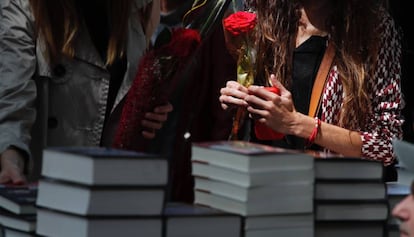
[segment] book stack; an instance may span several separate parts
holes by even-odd
[[[30,183],[23,185],[14,185],[4,184],[0,185],[0,223],[3,235],[0,236],[7,237],[15,236],[28,237],[35,235],[36,221],[36,209],[35,205],[37,194],[37,183]]]
[[[156,155],[115,149],[95,147],[56,147],[43,150],[42,177],[39,181],[37,203],[37,234],[44,236],[79,237],[139,236],[158,237],[162,236],[162,214],[165,203],[166,189],[168,174],[168,167],[167,160]]]
[[[164,214],[165,222],[165,237],[241,237],[242,221],[241,216],[234,214],[203,206],[193,204],[174,202],[166,203]]]
[[[304,153],[243,141],[218,141],[212,142],[194,143],[192,147],[192,173],[195,179],[195,204],[204,205],[224,211],[240,215],[244,217],[243,233],[245,237],[266,236],[313,236],[313,224],[314,158]]]
[[[337,237],[346,236],[360,237],[373,236],[386,236],[387,221],[389,214],[389,208],[387,198],[387,187],[383,180],[384,172],[384,168],[381,162],[367,160],[356,158],[334,157],[315,159],[315,219],[316,223],[315,228],[316,237],[329,237],[333,236]]]

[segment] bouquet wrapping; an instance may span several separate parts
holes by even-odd
[[[199,47],[204,39],[210,34],[217,23],[222,19],[225,10],[228,6],[231,0],[194,0],[193,7],[185,16],[183,20],[183,28],[172,30],[165,39],[169,40],[168,43],[163,42],[159,45],[147,51],[140,61],[136,76],[126,97],[119,124],[114,138],[113,147],[139,151],[148,151],[153,140],[145,139],[142,135],[143,128],[141,123],[145,116],[145,113],[152,111],[158,105],[166,104],[178,85],[185,82],[186,77],[185,74],[191,70],[189,62],[194,59]]]

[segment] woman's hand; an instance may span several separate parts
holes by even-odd
[[[11,148],[10,148],[6,150],[1,154],[1,164],[0,179],[0,183],[22,184],[26,183],[26,179],[24,175],[23,176],[24,163],[24,159],[20,153],[15,149]]]
[[[225,110],[232,107],[239,107],[237,106],[247,107],[248,105],[246,101],[244,99],[248,94],[248,89],[237,82],[235,81],[228,81],[225,87],[220,90],[221,95],[219,99],[221,103],[221,107]]]
[[[262,87],[258,86],[249,86],[248,91],[249,95],[244,98],[248,105],[247,109],[251,116],[253,118],[266,125],[276,131],[285,134],[295,134],[294,127],[298,120],[298,114],[294,106],[291,94],[275,77],[273,74],[270,78],[274,86],[278,87],[280,91],[280,95],[268,91]]]
[[[173,110],[173,106],[169,103],[167,103],[167,104],[155,107],[154,111],[153,112],[149,112],[145,114],[145,118],[142,122],[142,126],[146,128],[142,133],[143,137],[148,139],[152,139],[156,136],[156,131],[160,129],[163,125],[164,122],[167,121],[168,117],[168,113],[172,111]]]

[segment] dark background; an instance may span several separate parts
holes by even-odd
[[[404,140],[414,143],[414,126],[413,122],[414,112],[414,87],[413,83],[414,79],[414,47],[413,30],[414,26],[410,22],[410,14],[412,14],[411,9],[407,4],[411,1],[403,0],[389,0],[388,3],[389,9],[394,18],[399,26],[400,26],[403,33],[403,51],[402,74],[402,90],[406,104],[406,105],[403,111],[403,114],[405,118],[405,122],[403,127],[404,131]]]

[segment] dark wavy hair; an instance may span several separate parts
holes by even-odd
[[[332,12],[326,12],[328,15],[325,24],[329,34],[330,43],[334,44],[336,48],[336,64],[344,87],[345,97],[339,125],[346,126],[349,116],[358,116],[361,126],[365,123],[367,111],[371,98],[369,98],[370,87],[369,80],[373,76],[377,58],[380,35],[378,28],[380,11],[384,10],[379,0],[330,0],[333,7]],[[292,78],[293,52],[295,48],[297,32],[301,15],[301,4],[299,0],[255,0],[253,4],[258,14],[258,24],[257,47],[258,51],[257,74],[258,79],[262,78],[262,84],[272,72],[285,86],[290,87]]]

